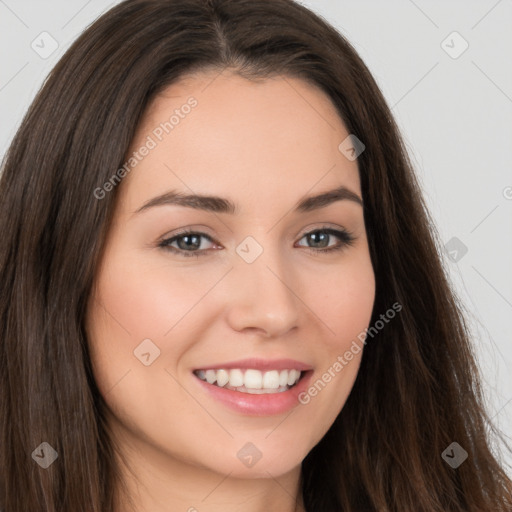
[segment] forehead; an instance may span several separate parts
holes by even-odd
[[[237,204],[261,202],[262,194],[275,203],[284,201],[295,203],[298,197],[310,191],[317,192],[342,185],[349,187],[355,192],[359,192],[359,179],[357,161],[348,160],[338,147],[349,135],[330,98],[318,88],[300,79],[282,76],[256,81],[245,79],[233,73],[214,71],[187,76],[163,90],[149,105],[140,123],[130,149],[129,156],[151,140],[152,149],[130,172],[123,185],[130,204],[135,207],[152,195],[160,194],[168,189],[207,194],[238,197]]]

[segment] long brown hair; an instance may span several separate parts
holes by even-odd
[[[486,413],[470,337],[461,306],[449,284],[440,254],[438,235],[424,202],[398,129],[376,83],[352,46],[327,22],[292,0],[128,0],[112,8],[84,31],[51,72],[28,111],[6,155],[0,180],[0,275],[2,290],[0,301],[0,507],[7,512],[105,512],[113,510],[120,475],[114,463],[114,442],[105,420],[106,405],[95,384],[90,365],[84,319],[96,269],[111,220],[119,186],[99,201],[94,194],[122,165],[144,110],[159,91],[184,75],[198,70],[231,68],[245,78],[254,79],[278,75],[299,77],[322,89],[332,101],[349,133],[355,134],[367,147],[358,159],[368,239],[377,285],[372,325],[398,300],[403,311],[367,344],[353,390],[333,426],[302,462],[302,492],[307,512],[369,511],[464,512],[512,510],[512,484],[491,448],[491,434],[501,435]],[[57,461],[44,470],[30,454],[45,441],[58,453]],[[440,454],[455,441],[469,454],[458,468],[451,467]]]

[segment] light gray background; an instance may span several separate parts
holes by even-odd
[[[512,58],[512,0],[451,1],[403,0],[374,1],[338,0],[301,0],[308,6],[331,22],[355,47],[377,80],[399,124],[420,178],[429,207],[436,221],[443,244],[455,237],[467,247],[467,254],[452,254],[458,261],[452,261],[446,250],[445,260],[454,285],[468,312],[468,320],[474,331],[478,360],[483,373],[490,414],[506,435],[512,434]],[[71,43],[96,18],[116,3],[105,0],[0,0],[0,157],[4,154],[26,110],[48,73]],[[58,42],[58,48],[48,58],[41,58],[31,47],[32,41],[49,49],[49,40],[41,43],[41,32],[47,32]],[[458,52],[464,43],[458,36],[449,35],[457,31],[470,47],[455,59],[446,52]]]

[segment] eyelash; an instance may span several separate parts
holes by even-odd
[[[321,249],[317,249],[309,247],[304,247],[317,256],[320,253],[328,253],[344,249],[348,246],[352,246],[356,238],[352,233],[346,230],[341,230],[325,227],[304,233],[301,238],[301,239],[309,235],[317,233],[323,233],[337,237],[342,241],[336,246]],[[216,243],[210,236],[205,233],[198,232],[191,230],[185,230],[180,233],[170,238],[162,240],[157,246],[173,253],[181,255],[185,257],[197,257],[206,255],[208,250],[204,250],[186,251],[169,246],[171,243],[183,237],[193,235],[204,237],[211,242]]]

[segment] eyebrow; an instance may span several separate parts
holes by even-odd
[[[167,205],[174,205],[192,208],[216,213],[237,214],[239,211],[235,203],[228,199],[216,196],[201,195],[195,194],[184,194],[177,191],[171,190],[148,201],[133,213],[138,213],[153,207]],[[335,202],[345,200],[353,201],[363,207],[363,201],[358,195],[344,186],[341,186],[335,189],[321,193],[317,195],[302,198],[295,204],[295,211],[301,213],[305,213],[326,207]]]

